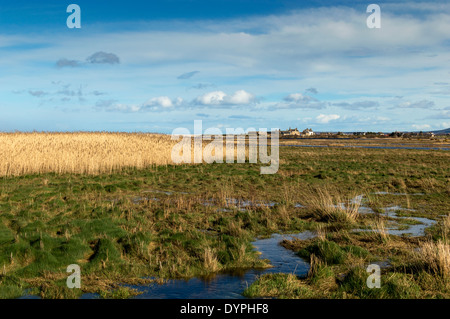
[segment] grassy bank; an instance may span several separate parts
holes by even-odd
[[[391,299],[412,298],[450,298],[450,260],[449,241],[444,239],[436,241],[428,239],[405,238],[393,236],[380,236],[368,233],[351,235],[344,232],[327,234],[325,237],[306,242],[283,242],[286,247],[295,251],[302,257],[310,261],[311,267],[306,278],[299,278],[292,274],[270,274],[259,277],[243,294],[248,297],[305,298],[387,298]],[[381,270],[380,283],[379,287],[370,287],[367,282],[369,277],[372,273],[368,267],[371,263],[379,265]]]
[[[266,267],[267,263],[254,252],[250,243],[256,236],[266,236],[276,232],[296,232],[308,229],[321,231],[320,241],[284,243],[286,247],[299,252],[302,257],[314,260],[314,270],[306,280],[284,275],[274,275],[260,279],[245,292],[247,296],[308,297],[396,297],[394,293],[385,292],[373,295],[354,283],[362,280],[367,262],[389,259],[393,267],[383,273],[382,283],[396,280],[391,290],[408,297],[448,297],[448,292],[435,277],[436,267],[424,265],[413,252],[425,242],[434,245],[444,241],[442,215],[448,215],[450,188],[450,153],[443,151],[361,149],[304,149],[281,147],[280,152],[280,168],[276,175],[261,175],[257,164],[215,164],[163,166],[140,169],[126,168],[116,172],[92,176],[70,173],[61,174],[49,173],[0,178],[0,297],[13,298],[28,292],[46,298],[75,298],[86,292],[99,292],[104,298],[129,297],[136,292],[118,287],[118,283],[147,283],[172,278],[188,278],[236,268]],[[434,219],[440,222],[422,238],[383,237],[376,232],[351,232],[353,228],[381,228],[381,222],[388,224],[390,220],[381,218],[379,214],[353,215],[349,199],[364,193],[366,204],[376,211],[390,205],[411,209],[401,214]],[[66,267],[71,264],[79,264],[82,272],[82,289],[66,289]],[[323,245],[340,256],[332,263],[320,254]],[[417,284],[416,293],[401,294],[402,284]],[[326,209],[343,202],[348,204],[346,209]],[[375,195],[380,192],[424,195]],[[277,292],[269,287],[278,287],[278,282],[285,286]],[[441,246],[444,252],[449,246]]]

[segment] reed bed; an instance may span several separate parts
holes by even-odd
[[[54,173],[70,173],[94,175],[116,171],[124,168],[131,167],[140,169],[154,165],[164,165],[177,164],[172,161],[172,151],[174,147],[180,140],[172,140],[170,135],[143,133],[77,132],[72,133],[68,132],[38,132],[26,133],[18,132],[16,133],[0,133],[0,176],[17,176],[29,174]],[[202,143],[203,163],[207,154],[215,155],[214,148],[207,146],[212,143],[207,139]],[[248,145],[241,151],[235,144],[234,154],[235,160],[240,152],[244,151],[243,157],[248,160]],[[194,164],[194,142],[192,138],[190,162]],[[226,151],[224,146],[223,151],[223,162],[225,161]]]
[[[34,132],[32,133],[0,133],[0,176],[16,176],[20,175],[52,172],[57,173],[70,173],[91,174],[110,173],[115,170],[127,167],[143,168],[152,165],[166,165],[172,163],[171,156],[171,150],[176,141],[172,141],[169,135],[134,133],[80,132],[72,133],[48,133]]]

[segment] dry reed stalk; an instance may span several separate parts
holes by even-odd
[[[318,239],[323,241],[326,240],[326,228],[321,224],[319,224],[316,230],[317,237]]]
[[[450,214],[445,217],[444,216],[443,223],[443,236],[446,241],[448,236],[450,232]]]
[[[317,188],[317,189],[308,191],[305,197],[305,203],[307,207],[311,209],[316,216],[321,219],[336,221],[355,222],[359,215],[359,208],[361,203],[361,199],[347,200],[345,204],[341,199],[339,192],[332,192],[327,188]]]
[[[16,133],[0,133],[0,176],[16,176],[30,174],[37,174],[53,172],[58,173],[97,174],[108,173],[128,167],[140,169],[154,165],[165,165],[174,164],[172,160],[172,149],[180,140],[172,140],[170,135],[144,133],[77,132],[63,132],[57,133],[39,132],[25,133],[20,132]],[[237,159],[238,148],[234,144],[234,158]],[[205,141],[202,145],[202,153],[209,143]],[[245,158],[248,159],[248,147],[245,147]],[[193,163],[194,151],[192,146],[191,153]],[[226,152],[224,147],[224,162]]]
[[[170,136],[155,134],[133,133],[91,133],[87,132],[65,133],[0,133],[0,176],[14,176],[28,174],[53,172],[58,173],[72,173],[89,174],[110,173],[117,169],[128,167],[142,168],[153,165],[164,165],[171,164],[171,150],[176,141],[171,141]]]
[[[216,255],[212,249],[208,247],[204,251],[204,268],[212,272],[215,272],[219,270],[220,266],[220,265],[217,259]]]
[[[310,268],[307,275],[307,278],[311,279],[312,278],[316,275],[319,269],[319,268],[323,266],[323,263],[320,258],[316,257],[316,255],[315,254],[311,254],[310,257]]]
[[[432,242],[434,241],[428,241],[424,243],[423,242],[416,255],[418,262],[425,268],[430,270],[445,279],[449,279],[450,275],[450,245],[442,241]]]
[[[374,234],[377,238],[383,242],[387,242],[389,239],[389,235],[387,231],[385,226],[385,222],[380,218],[376,220],[376,221],[372,223],[371,228],[372,229]]]

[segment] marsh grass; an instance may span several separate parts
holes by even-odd
[[[317,290],[318,289],[325,295],[332,290],[336,289],[337,285],[335,275],[332,268],[328,266],[326,262],[322,259],[315,256],[315,254],[310,254],[310,268],[307,275],[306,280],[307,283],[314,286]]]
[[[414,263],[425,270],[428,271],[437,276],[439,276],[443,279],[448,282],[450,281],[450,246],[448,243],[441,240],[434,242],[430,240],[422,243],[419,248],[415,255]]]
[[[293,274],[285,274],[282,273],[278,274],[266,274],[258,277],[256,281],[243,292],[243,296],[251,298],[265,296],[263,297],[274,298],[288,299],[297,298],[313,298],[314,296],[314,292],[308,288],[308,286],[304,284]]]
[[[331,189],[328,187],[322,187],[320,188],[311,188],[303,194],[305,205],[313,214],[318,220],[334,222],[354,223],[358,219],[359,213],[359,208],[361,204],[361,200],[359,199],[352,200],[352,197],[346,199],[344,200],[341,195],[340,192],[335,189]],[[353,198],[357,198],[354,195]]]
[[[450,298],[450,288],[448,278],[448,265],[445,259],[448,255],[447,248],[441,243],[427,242],[419,246],[422,248],[416,252],[411,252],[411,246],[407,245],[408,239],[399,239],[393,239],[379,248],[373,245],[368,245],[370,252],[358,246],[333,243],[319,239],[316,239],[300,252],[301,256],[306,258],[309,254],[310,268],[306,278],[297,278],[290,291],[286,291],[286,287],[277,282],[273,277],[265,276],[260,278],[245,291],[249,297],[266,297],[268,292],[265,286],[272,287],[269,297],[308,298],[366,298],[387,299],[436,298]],[[366,270],[367,265],[380,258],[371,254],[380,254],[383,251],[387,256],[395,251],[396,267],[381,268],[381,289],[369,289],[366,282],[369,274]],[[330,234],[327,238],[346,242],[346,240],[339,235]],[[408,266],[413,261],[414,270]],[[368,240],[364,237],[360,237],[364,243]],[[296,241],[298,245],[303,246],[303,244]]]
[[[446,242],[448,242],[447,239],[450,239],[450,214],[449,214],[443,218],[442,223],[442,236]]]
[[[217,272],[220,268],[221,266],[217,259],[215,252],[209,247],[204,250],[204,258],[203,256],[204,262],[204,266],[205,270],[206,270],[213,273]]]
[[[417,245],[416,239],[391,236],[387,243],[367,232],[355,233],[351,229],[366,226],[376,219],[375,215],[355,213],[359,201],[352,201],[356,194],[370,194],[377,190],[397,191],[391,180],[397,178],[406,182],[406,193],[425,192],[421,178],[435,178],[434,187],[424,196],[410,196],[410,205],[423,217],[437,218],[448,210],[448,178],[450,157],[449,152],[404,150],[308,149],[280,148],[280,174],[261,175],[257,164],[153,165],[140,169],[130,167],[101,174],[47,173],[4,177],[0,178],[0,297],[18,297],[27,289],[45,298],[75,298],[79,295],[63,290],[67,264],[80,263],[83,276],[83,292],[112,291],[118,287],[109,283],[125,283],[148,276],[162,280],[172,278],[190,278],[238,268],[267,267],[267,261],[262,261],[250,244],[257,236],[269,236],[274,233],[290,233],[308,230],[326,230],[319,242],[307,241],[296,251],[308,248],[324,264],[317,282],[300,280],[292,276],[290,285],[284,285],[285,275],[269,277],[268,286],[275,281],[285,297],[294,298],[301,296],[340,297],[371,297],[359,287],[347,290],[331,285],[334,280],[341,288],[340,276],[348,274],[351,268],[369,260],[391,260],[394,268],[385,275],[397,274],[386,297],[393,296],[396,288],[404,296],[408,295],[404,285],[411,276],[422,288],[421,296],[448,296],[448,292],[435,280],[434,272],[419,268],[420,274],[405,272]],[[380,208],[392,204],[406,206],[404,197],[378,194],[371,204]],[[429,229],[436,239],[441,228]],[[320,294],[320,282],[327,288],[327,294]],[[260,203],[277,202],[272,207]],[[228,200],[235,199],[244,205]]]
[[[381,243],[387,243],[390,239],[390,237],[386,229],[386,227],[385,220],[382,218],[378,218],[370,224],[369,229],[368,235],[372,237],[377,241]]]

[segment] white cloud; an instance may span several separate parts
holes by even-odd
[[[205,94],[196,98],[196,102],[200,104],[207,105],[218,105],[223,104],[226,94],[222,91],[214,91]]]
[[[243,90],[238,90],[232,95],[228,97],[225,98],[228,99],[228,100],[230,104],[240,105],[245,104],[249,104],[253,102],[254,102],[255,98],[254,95]]]
[[[173,100],[166,96],[162,96],[158,97],[152,98],[140,106],[139,110],[142,111],[146,110],[161,111],[174,109],[175,107],[180,106],[182,105],[184,100],[180,97],[177,97],[177,98]]]
[[[314,100],[314,99],[309,96],[304,96],[303,94],[299,93],[293,93],[291,94],[290,94],[284,98],[285,101],[290,102],[298,103],[307,102]]]
[[[133,112],[154,111],[162,111],[173,110],[177,106],[181,106],[183,103],[183,99],[179,97],[173,100],[166,96],[161,96],[159,97],[152,98],[145,102],[139,105],[131,104],[115,103],[115,100],[99,100],[96,104],[97,109],[103,109],[107,111],[115,111],[131,113]]]
[[[328,122],[336,120],[340,118],[340,115],[335,114],[331,114],[325,115],[326,114],[321,114],[316,117],[316,121],[319,123],[324,124],[330,123]]]
[[[239,90],[228,96],[225,92],[221,91],[216,91],[210,92],[200,96],[195,99],[194,103],[202,105],[210,105],[214,106],[229,105],[241,105],[250,104],[255,102],[255,97],[254,95],[243,90]]]
[[[174,106],[174,104],[170,98],[166,96],[161,96],[159,97],[153,98],[149,100],[146,103],[145,102],[143,107],[148,108],[148,107],[152,108],[153,107],[157,107],[170,108]]]

